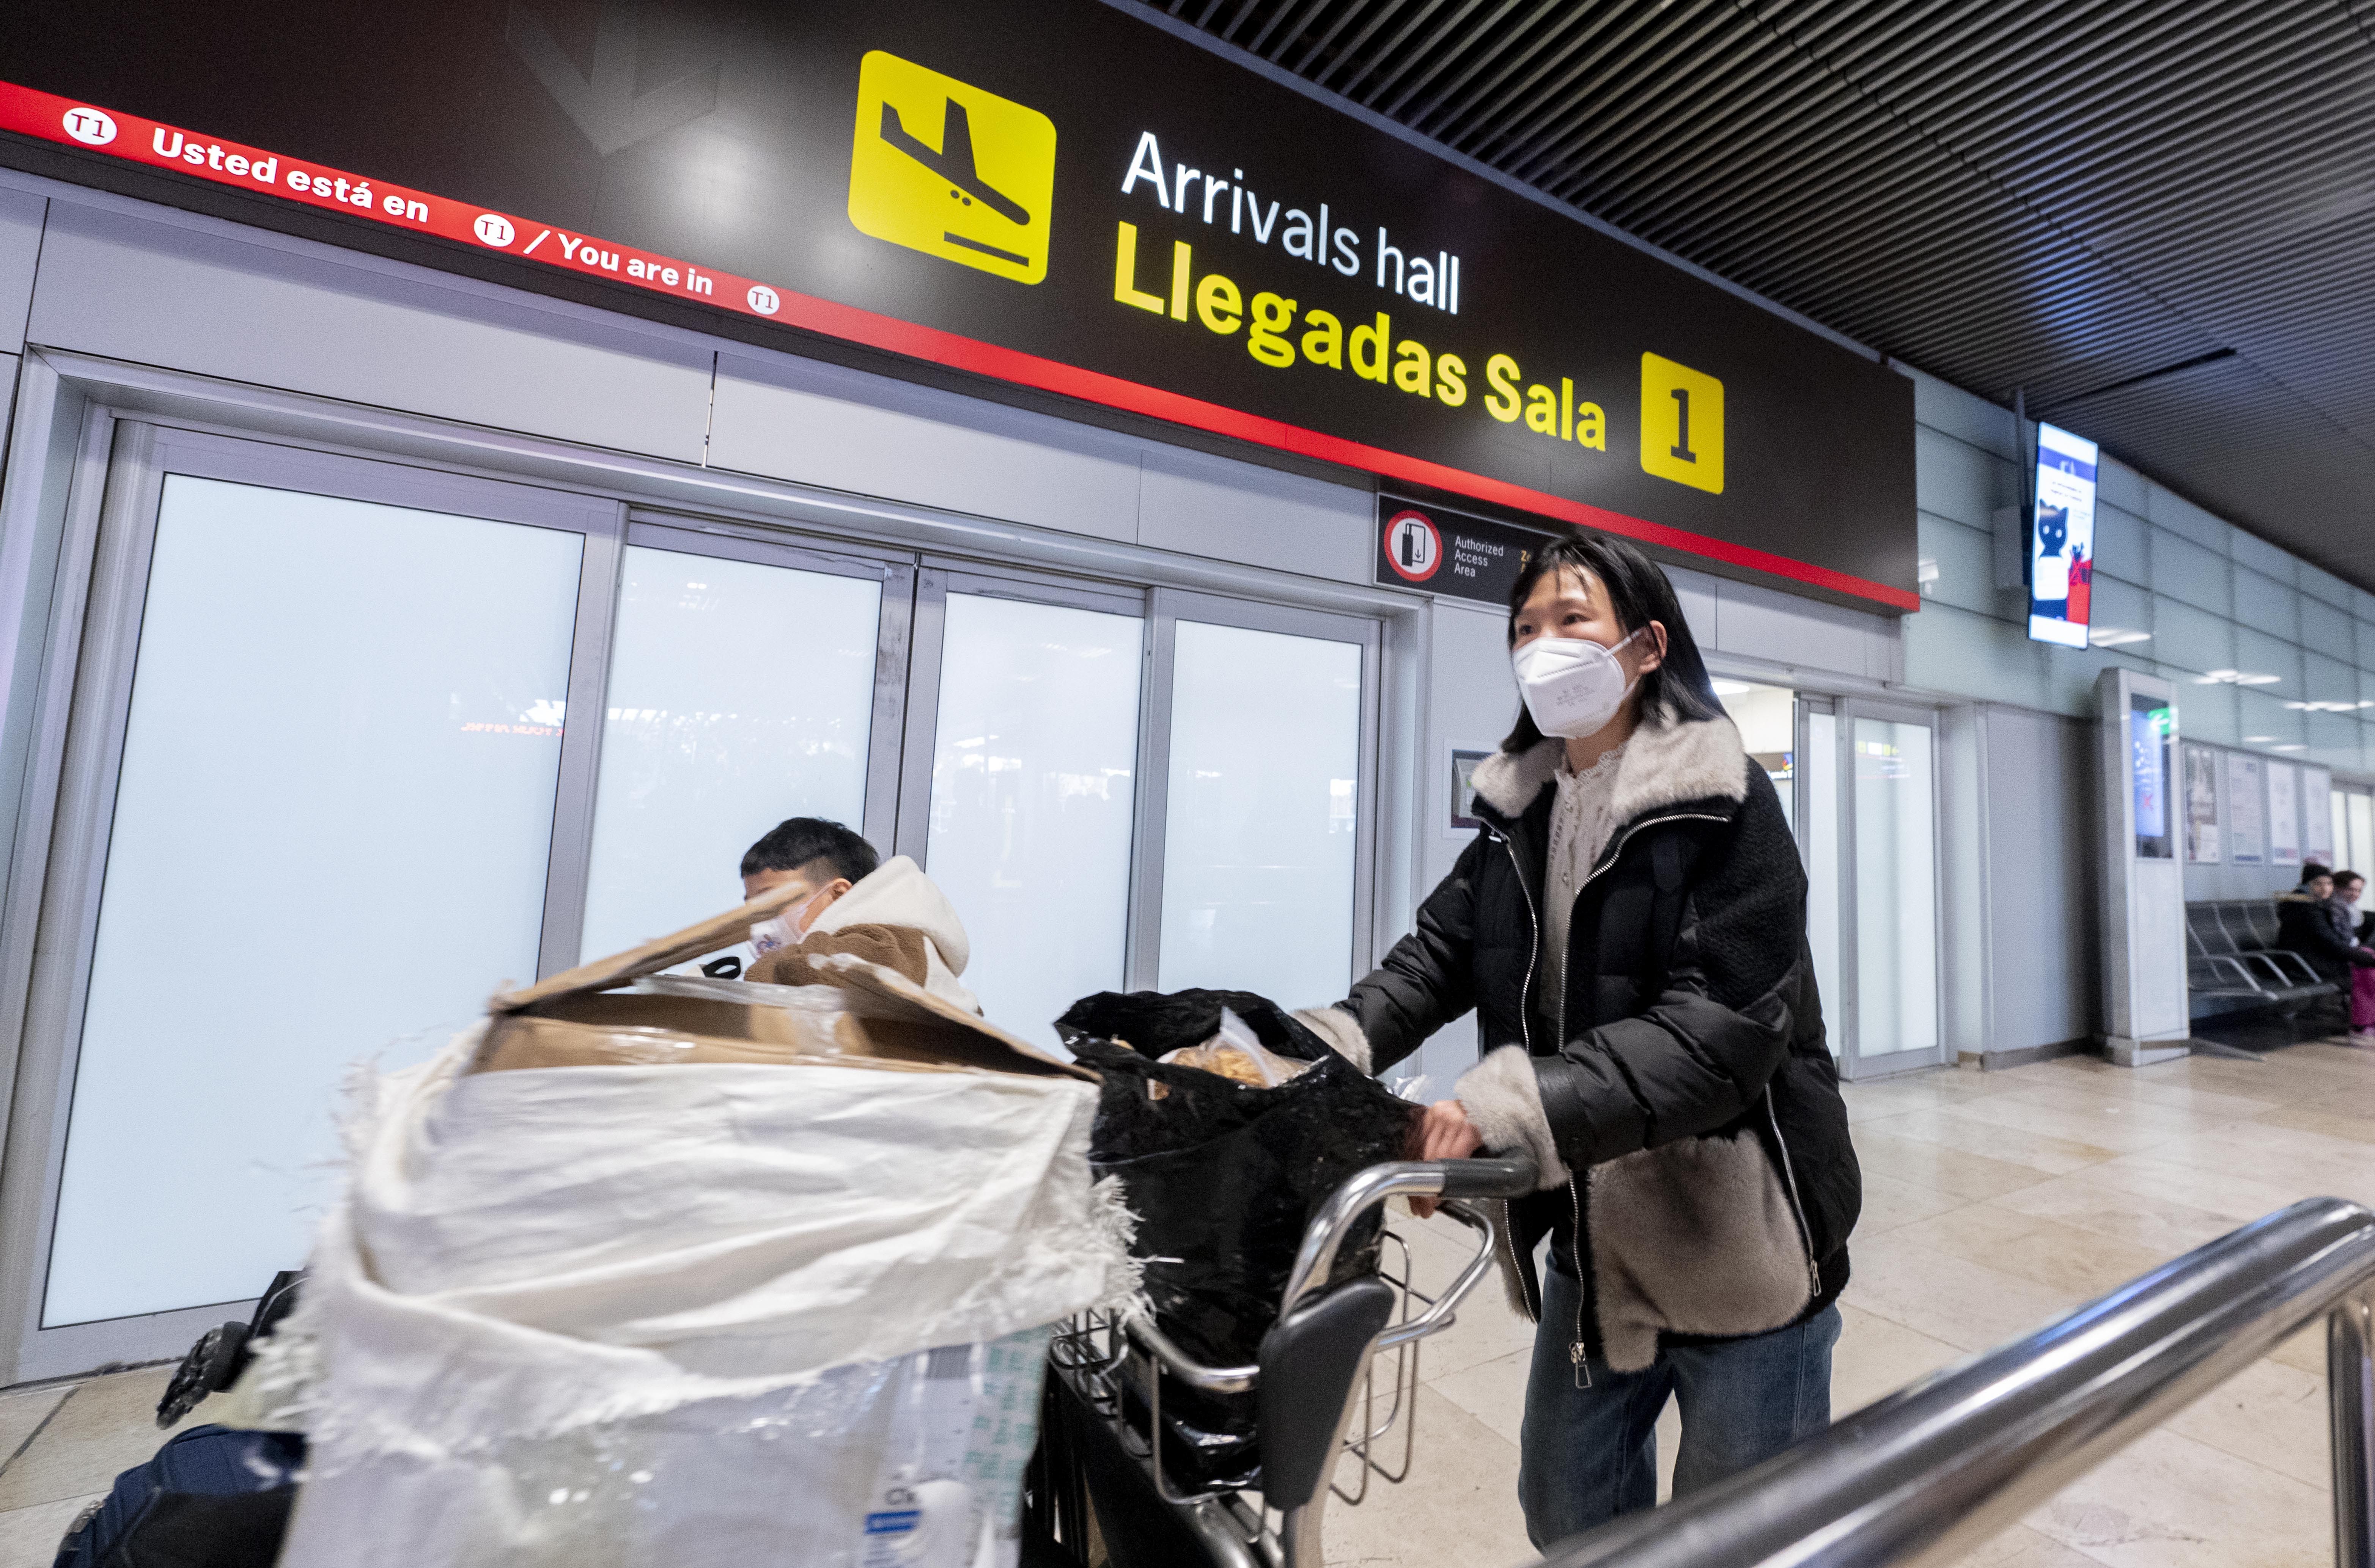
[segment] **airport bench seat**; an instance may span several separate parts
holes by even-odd
[[[2293,1012],[2320,998],[2340,995],[2340,986],[2322,977],[2305,957],[2276,946],[2279,933],[2273,899],[2192,902],[2186,906],[2192,1015],[2200,1018],[2267,1007]]]

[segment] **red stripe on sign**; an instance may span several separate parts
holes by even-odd
[[[581,275],[825,336],[1571,523],[1908,611],[1920,608],[1918,595],[1846,573],[1046,359],[526,219],[24,88],[0,82],[0,129],[197,178],[214,183],[510,255],[548,270]]]

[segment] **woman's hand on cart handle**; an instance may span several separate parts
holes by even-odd
[[[1417,1160],[1435,1161],[1469,1158],[1476,1153],[1483,1144],[1482,1135],[1469,1120],[1463,1105],[1457,1100],[1443,1100],[1427,1105],[1416,1133]],[[1421,1219],[1431,1217],[1437,1204],[1435,1198],[1415,1197],[1409,1199],[1413,1212]]]

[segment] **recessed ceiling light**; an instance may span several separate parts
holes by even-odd
[[[2153,634],[2146,631],[2113,627],[2098,627],[2089,632],[2089,642],[2097,647],[2122,646],[2151,640]]]

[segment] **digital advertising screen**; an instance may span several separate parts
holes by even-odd
[[[2175,712],[2167,700],[2132,694],[2129,719],[2130,767],[2136,853],[2140,858],[2168,859],[2174,856],[2170,792]]]
[[[2056,427],[2038,424],[2036,493],[2030,540],[2031,600],[2027,633],[2032,640],[2077,648],[2087,647],[2094,560],[2093,529],[2097,487],[2097,444]]]

